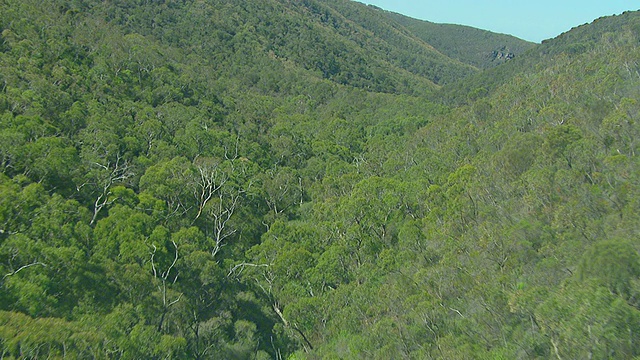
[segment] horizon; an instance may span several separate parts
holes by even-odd
[[[518,1],[496,0],[489,2],[480,2],[469,0],[454,0],[446,2],[432,1],[390,0],[355,0],[364,4],[373,5],[388,11],[394,12],[417,19],[434,23],[463,25],[493,32],[511,35],[527,41],[538,43],[553,38],[578,26],[592,22],[601,17],[621,14],[626,11],[636,11],[628,1],[620,0],[613,0],[608,2],[592,1],[558,1],[544,0],[536,3]]]

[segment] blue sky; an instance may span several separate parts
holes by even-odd
[[[364,3],[375,5],[386,10],[400,13],[415,18],[438,23],[449,23],[467,25],[500,33],[510,34],[529,41],[540,42],[545,39],[552,38],[576,26],[593,21],[598,17],[619,14],[628,10],[640,10],[640,0],[539,0],[535,1],[493,0],[486,1],[472,0],[357,0]]]

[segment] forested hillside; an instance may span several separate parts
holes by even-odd
[[[490,68],[502,64],[532,48],[534,44],[506,34],[499,34],[466,26],[451,24],[439,24],[415,19],[396,13],[381,10],[390,18],[396,21],[424,41],[448,56],[482,69]]]
[[[640,127],[640,12],[604,18],[537,45],[508,40],[530,49],[488,70],[468,57],[445,51],[456,30],[417,28],[378,9],[347,0],[190,0],[184,1],[0,0],[0,358],[199,359],[518,359],[640,358]],[[473,52],[495,51],[496,34],[489,35]]]

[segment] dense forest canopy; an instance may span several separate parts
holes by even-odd
[[[348,0],[217,0],[111,1],[85,0],[0,0],[0,358],[197,359],[520,359],[640,358],[640,12],[599,19],[538,45],[478,30],[425,23]]]

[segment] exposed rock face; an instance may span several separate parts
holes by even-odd
[[[505,62],[514,58],[515,54],[509,51],[509,49],[505,47],[502,47],[502,48],[494,50],[491,55],[491,61]]]

